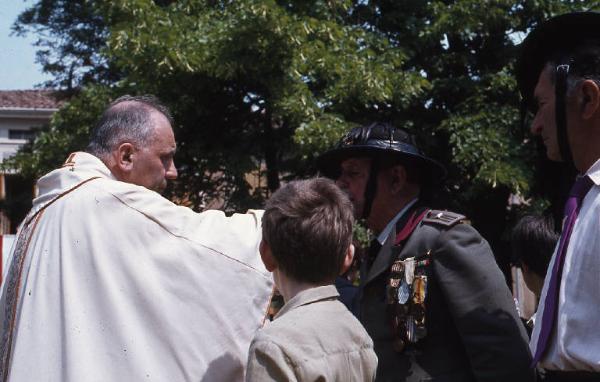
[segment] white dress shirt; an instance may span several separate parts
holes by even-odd
[[[540,366],[548,370],[583,371],[600,371],[600,332],[598,325],[600,318],[600,160],[597,160],[586,173],[592,180],[594,184],[583,200],[579,214],[572,231],[565,258],[560,287],[557,317],[544,356],[540,361]],[[536,324],[533,331],[530,346],[534,354],[540,333],[544,310],[544,304],[547,293],[550,272],[556,259],[556,248],[543,287],[537,314]]]

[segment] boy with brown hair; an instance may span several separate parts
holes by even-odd
[[[257,333],[251,344],[246,377],[246,381],[370,381],[374,380],[377,362],[372,341],[360,323],[338,300],[338,294],[333,284],[336,277],[351,264],[354,252],[352,241],[353,209],[348,197],[330,180],[322,178],[291,182],[273,194],[267,203],[262,222],[263,237],[260,246],[261,257],[267,269],[272,272],[277,287],[286,303],[270,324]]]

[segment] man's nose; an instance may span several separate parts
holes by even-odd
[[[536,115],[533,120],[531,124],[530,129],[531,133],[535,135],[540,135],[543,129],[543,125],[537,115]]]
[[[174,180],[177,178],[178,174],[177,170],[173,161],[170,164],[170,165],[165,174],[165,178],[168,180]]]

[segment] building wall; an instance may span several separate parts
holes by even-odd
[[[35,119],[0,119],[0,162],[14,155],[21,146],[28,142],[26,138],[28,133],[37,130],[42,127],[42,123],[47,123],[47,121],[42,121]],[[21,139],[17,138],[15,132],[23,132]]]
[[[0,108],[0,162],[14,155],[21,146],[28,142],[41,127],[49,124],[52,115],[57,109]],[[4,203],[0,215],[0,234],[7,234],[15,232],[26,211],[30,208],[31,201],[34,195],[34,184],[33,180],[24,179],[13,171],[9,169],[0,172],[0,203]]]

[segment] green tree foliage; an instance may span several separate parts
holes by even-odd
[[[392,45],[403,47],[407,55],[403,70],[420,72],[430,85],[425,94],[407,108],[390,110],[389,118],[410,128],[420,136],[427,150],[447,165],[449,172],[445,191],[450,207],[466,214],[494,247],[496,254],[503,253],[501,238],[514,211],[508,211],[508,199],[511,194],[538,199],[542,190],[531,187],[534,183],[536,148],[527,132],[520,129],[519,99],[513,74],[517,45],[532,27],[551,16],[569,11],[593,9],[598,2],[584,1],[509,1],[505,0],[411,1],[375,0],[358,3],[351,18],[358,25],[368,24],[373,30],[386,36]],[[502,258],[499,262],[506,267],[508,259]]]
[[[444,193],[451,207],[467,213],[490,240],[499,237],[507,217],[508,194],[531,195],[534,153],[527,134],[519,129],[519,101],[512,72],[517,45],[531,27],[550,16],[572,10],[593,9],[599,3],[590,1],[532,0],[453,0],[335,0],[203,0],[153,1],[148,0],[76,1],[42,0],[20,16],[15,25],[17,32],[45,32],[39,43],[45,70],[54,74],[60,87],[79,86],[83,89],[56,116],[50,128],[9,164],[37,176],[63,160],[69,150],[81,148],[103,102],[122,93],[154,93],[172,107],[176,118],[175,128],[180,147],[177,157],[181,175],[172,192],[202,209],[216,196],[224,196],[228,210],[259,205],[281,180],[313,174],[312,159],[339,138],[349,126],[374,120],[388,120],[415,133],[427,152],[447,165],[450,174]],[[264,173],[267,184],[249,185],[247,173]]]
[[[176,133],[181,146],[178,155],[181,177],[174,192],[183,195],[195,205],[201,207],[218,194],[224,194],[231,208],[259,204],[267,193],[277,188],[282,177],[302,175],[311,171],[304,163],[337,138],[362,113],[377,111],[378,107],[403,108],[423,93],[428,84],[418,73],[402,70],[405,55],[400,47],[392,47],[384,36],[344,21],[352,4],[347,2],[298,1],[294,2],[256,1],[219,2],[183,1],[157,5],[149,0],[81,3],[108,27],[109,32],[102,51],[107,67],[115,67],[124,76],[105,90],[101,80],[67,105],[75,105],[81,97],[96,97],[100,94],[127,92],[156,94],[173,108],[177,120]],[[31,149],[19,156],[11,164],[23,169],[45,171],[60,159],[50,160],[47,155],[79,145],[86,139],[87,131],[78,129],[80,122],[67,126],[60,112],[52,125],[51,131],[42,135]],[[267,183],[251,190],[245,176],[252,171],[265,171]],[[73,12],[65,4],[57,2],[52,13]],[[90,114],[84,123],[90,123],[98,109],[85,108],[80,112]],[[77,26],[72,26],[61,33],[72,33]],[[51,142],[55,146],[45,151],[44,145]]]

